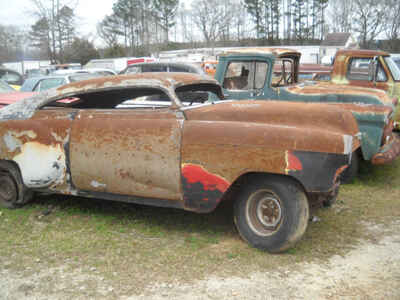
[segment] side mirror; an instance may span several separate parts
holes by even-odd
[[[378,61],[378,57],[374,57],[371,61],[368,68],[368,77],[369,81],[376,82],[376,77]]]

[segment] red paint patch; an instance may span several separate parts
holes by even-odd
[[[217,190],[223,193],[230,187],[230,183],[221,177],[217,175],[210,173],[200,166],[191,164],[185,164],[182,169],[182,176],[186,179],[189,184],[199,183],[203,184],[204,190],[212,191]]]
[[[300,160],[290,151],[288,151],[288,164],[287,169],[293,171],[299,171],[303,170],[302,164]]]

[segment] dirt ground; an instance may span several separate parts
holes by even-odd
[[[144,299],[347,299],[400,299],[400,221],[389,226],[365,224],[366,230],[372,231],[377,239],[373,242],[361,241],[355,248],[342,257],[334,256],[327,261],[319,263],[300,263],[284,268],[268,272],[248,274],[245,278],[233,277],[218,278],[214,277],[190,283],[151,283],[140,294],[130,295],[121,295],[117,287],[118,283],[108,281],[96,273],[95,268],[88,271],[84,269],[71,271],[66,264],[54,269],[44,269],[37,273],[32,274],[29,269],[21,272],[12,271],[7,264],[0,266],[0,299],[121,299],[125,300]],[[32,264],[41,262],[33,261]]]

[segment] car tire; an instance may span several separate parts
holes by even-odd
[[[360,157],[359,153],[358,151],[354,151],[351,158],[350,165],[346,169],[341,176],[341,183],[344,184],[349,184],[353,182],[353,181],[357,176],[359,171]]]
[[[277,253],[282,252],[290,248],[302,237],[306,230],[309,216],[309,205],[305,194],[301,186],[292,179],[278,176],[258,176],[248,181],[248,184],[243,187],[235,203],[234,210],[234,221],[241,237],[254,247],[272,253]]]
[[[23,185],[22,181],[18,167],[14,164],[10,162],[6,161],[0,161],[0,206],[7,208],[17,208],[27,203],[33,199],[34,193]]]
[[[0,172],[0,204],[2,207],[9,208],[15,208],[19,205],[17,203],[18,197],[18,187],[15,181],[11,175],[10,173]]]

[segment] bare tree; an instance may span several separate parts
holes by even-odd
[[[231,23],[232,18],[233,14],[232,10],[228,9],[218,0],[200,0],[202,1],[192,3],[193,16],[193,20],[196,26],[201,32],[208,46],[214,46],[214,44],[221,36]]]
[[[391,8],[387,10],[386,22],[387,26],[385,29],[386,36],[389,41],[389,47],[390,47],[392,51],[400,51],[400,1],[396,0],[386,0],[386,6]]]
[[[329,9],[329,13],[331,20],[331,27],[334,32],[351,32],[353,26],[352,22],[354,11],[354,0],[337,0],[330,3]]]
[[[22,30],[17,27],[13,26],[4,26],[0,24],[0,63],[2,62],[13,61],[21,59],[23,55],[24,49],[24,43],[26,39],[26,35]]]
[[[369,47],[371,42],[375,40],[378,35],[382,33],[385,29],[385,16],[387,9],[384,3],[380,0],[354,0],[355,7],[353,16],[354,24],[353,30],[358,33],[361,44],[362,47],[367,48]]]
[[[63,50],[65,43],[72,42],[74,35],[74,10],[79,0],[30,0],[35,5],[36,9],[33,14],[37,16],[38,20],[45,20],[48,25],[50,49],[51,53],[50,59],[55,62],[57,58],[60,62],[63,62]]]

